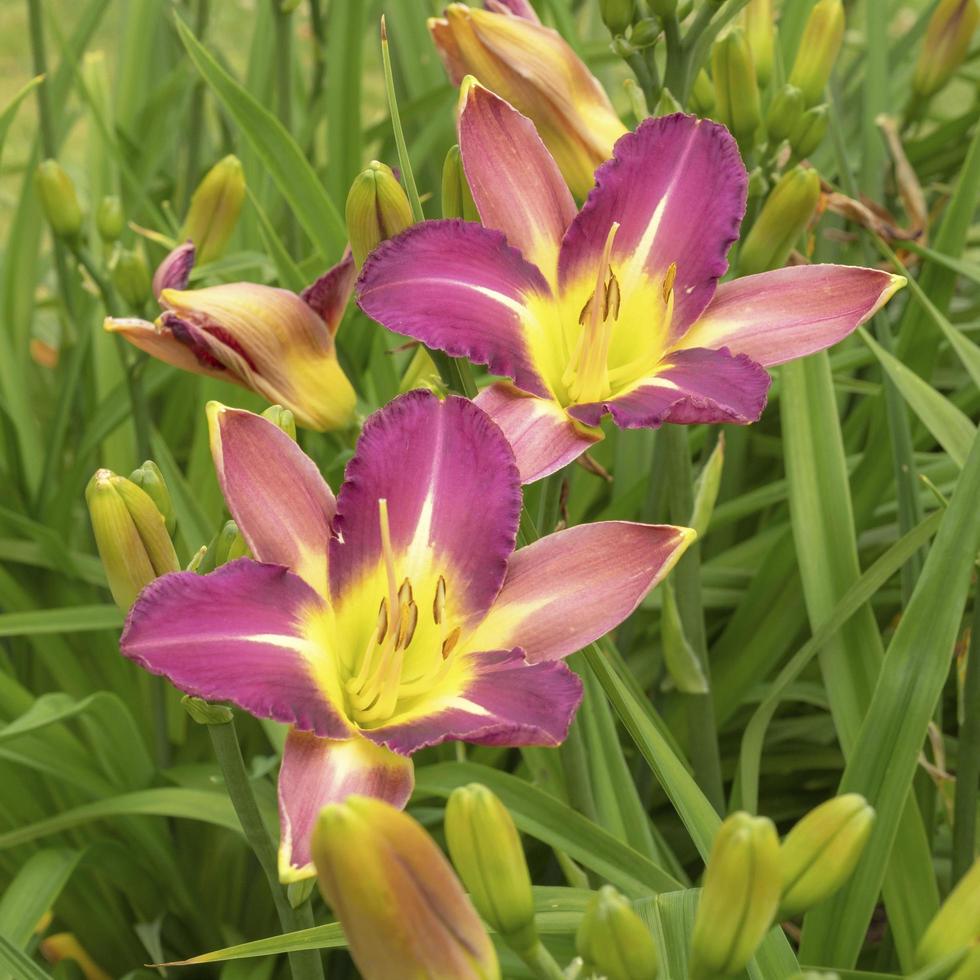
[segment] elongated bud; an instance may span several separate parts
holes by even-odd
[[[176,527],[176,516],[171,497],[162,473],[156,463],[152,460],[148,460],[130,474],[129,479],[148,494],[164,518],[168,533],[172,536]]]
[[[234,520],[228,520],[222,527],[207,546],[207,550],[198,565],[194,570],[201,574],[207,574],[231,561],[249,554],[249,549]]]
[[[752,55],[760,88],[764,89],[771,79],[774,56],[775,32],[775,21],[772,0],[749,0],[743,11],[743,24],[746,36]]]
[[[458,144],[454,144],[449,150],[445,159],[442,173],[441,196],[442,214],[444,218],[461,218],[468,221],[478,222],[480,219],[463,168]]]
[[[203,264],[213,261],[222,255],[238,221],[245,195],[245,177],[240,161],[232,154],[217,163],[205,176],[193,194],[180,237],[192,240],[197,249],[197,259]]]
[[[781,919],[796,917],[827,898],[841,887],[851,875],[869,838],[875,819],[875,811],[860,794],[846,794],[830,800],[812,810],[795,825],[783,841],[780,851],[783,891],[779,914]]]
[[[74,183],[71,178],[56,160],[50,159],[40,163],[35,173],[35,185],[46,218],[54,234],[60,238],[71,239],[77,237],[81,228],[83,218]]]
[[[614,35],[622,35],[632,25],[635,9],[634,0],[600,0],[599,6],[602,19],[609,32]]]
[[[157,301],[165,289],[186,290],[196,256],[196,247],[192,240],[187,240],[170,251],[157,268],[154,274],[152,282],[152,290]]]
[[[639,50],[653,45],[663,32],[661,21],[653,17],[641,19],[635,23],[629,35],[628,45],[633,49]]]
[[[740,272],[746,275],[782,267],[814,214],[820,198],[820,180],[816,170],[797,167],[782,176],[768,197],[741,248],[738,259]]]
[[[713,84],[706,71],[702,68],[696,76],[689,100],[690,109],[695,114],[701,117],[710,117],[715,111],[715,97]]]
[[[450,797],[445,810],[445,831],[449,852],[457,872],[470,893],[471,899],[485,921],[502,936],[509,945],[519,952],[527,951],[538,942],[530,877],[519,835],[510,815],[496,795],[479,783],[455,789]]]
[[[118,249],[111,265],[111,278],[113,285],[127,306],[140,311],[151,295],[151,279],[148,267],[144,257],[140,252],[128,249]]]
[[[980,8],[975,0],[941,0],[931,17],[912,79],[912,89],[915,94],[924,98],[929,97],[942,88],[963,62],[969,49],[970,42],[980,19]]]
[[[803,113],[790,135],[789,140],[795,159],[801,159],[807,157],[817,149],[824,138],[829,127],[829,114],[827,106],[821,105],[810,108]]]
[[[715,97],[715,117],[728,127],[737,140],[744,155],[752,146],[761,121],[761,111],[757,81],[750,50],[742,30],[735,29],[714,44],[712,51],[712,67]]]
[[[787,83],[774,95],[767,112],[765,121],[768,138],[773,145],[778,144],[789,138],[804,112],[804,97],[802,91],[795,86]]]
[[[810,13],[788,81],[802,90],[806,106],[812,106],[822,101],[824,92],[843,40],[845,24],[845,14],[841,0],[819,0]]]
[[[411,206],[405,193],[390,167],[378,161],[374,161],[353,180],[347,199],[345,214],[349,241],[357,269],[361,267],[368,254],[382,242],[395,236],[413,223]]]
[[[771,926],[778,908],[781,889],[779,858],[779,843],[773,823],[766,818],[753,817],[744,812],[737,812],[726,819],[718,830],[708,861],[693,930],[689,975],[692,980],[701,980],[736,973],[743,969]]]
[[[940,960],[945,956],[974,943],[980,938],[980,860],[977,860],[952,891],[928,926],[920,941],[915,954],[916,967],[923,968]]]
[[[102,198],[96,213],[96,226],[101,239],[108,244],[118,240],[125,228],[125,216],[121,200],[118,196],[110,195]]]
[[[263,417],[269,420],[284,432],[294,441],[296,441],[297,433],[295,419],[293,412],[286,408],[280,405],[272,405],[261,413]]]
[[[161,575],[178,570],[178,561],[162,515],[149,495],[134,483],[106,469],[99,469],[92,477],[86,489],[86,500],[98,550],[114,600],[124,610],[130,607],[138,594],[146,585]]]
[[[423,828],[408,815],[379,800],[354,795],[341,804],[331,804],[321,811],[312,836],[312,853],[321,892],[343,926],[352,958],[365,980],[385,980],[396,977],[443,977],[458,980],[499,980],[500,971],[494,947],[450,865]]]
[[[626,898],[611,886],[605,885],[591,898],[576,935],[576,947],[585,964],[586,970],[611,980],[652,980],[657,976],[659,965],[657,948],[650,931]]]

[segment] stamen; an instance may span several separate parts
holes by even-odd
[[[434,621],[437,625],[441,625],[445,614],[446,602],[446,584],[444,576],[440,575],[437,584],[433,604],[433,617]]]
[[[462,631],[460,626],[456,626],[449,634],[443,642],[442,647],[442,656],[444,660],[448,659],[458,641]]]
[[[670,298],[673,292],[674,283],[676,278],[677,266],[676,262],[672,262],[669,266],[665,275],[662,285],[662,294],[665,305],[670,302]]]
[[[383,557],[386,569],[389,595],[389,603],[392,610],[398,607],[398,602],[393,548],[391,541],[387,499],[383,498],[378,499],[380,533]]]
[[[396,642],[396,648],[403,650],[407,648],[412,642],[418,622],[418,607],[414,602],[410,601],[404,609],[401,617],[398,634],[398,638]]]

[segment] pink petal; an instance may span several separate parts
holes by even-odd
[[[313,462],[292,439],[270,421],[258,415],[211,402],[208,409],[212,453],[218,478],[227,504],[254,556],[261,561],[284,565],[303,578],[321,595],[327,595],[327,554],[336,503],[334,496]]]
[[[587,427],[571,418],[565,410],[554,401],[527,394],[504,381],[482,390],[474,400],[499,426],[513,449],[523,484],[532,483],[562,468],[603,438],[601,430]]]
[[[503,233],[456,219],[424,222],[381,244],[365,261],[357,286],[357,300],[363,311],[390,330],[404,334],[452,355],[488,365],[493,373],[512,377],[523,390],[543,395],[548,392],[535,367],[525,332],[525,322],[530,316],[528,301],[536,297],[547,302],[552,294],[540,271],[506,243]]]
[[[301,292],[301,297],[321,318],[326,324],[331,335],[335,335],[342,319],[353,290],[356,277],[356,270],[352,254],[348,248],[340,262],[335,265]]]
[[[677,114],[644,121],[634,133],[623,136],[615,145],[613,158],[596,170],[596,186],[566,234],[559,259],[559,281],[562,291],[594,287],[597,267],[611,224],[619,222],[611,260],[625,301],[643,275],[660,284],[672,263],[676,263],[675,296],[671,335],[676,337],[701,314],[714,292],[717,280],[727,271],[727,252],[737,236],[746,201],[747,176],[734,139],[723,126],[687,115]]]
[[[444,578],[463,620],[484,614],[499,590],[515,540],[521,506],[519,476],[512,451],[498,427],[470,401],[453,395],[441,402],[432,392],[417,390],[395,399],[366,422],[339,495],[335,527],[338,537],[330,541],[330,593],[338,601],[368,573],[378,567],[382,557],[379,517],[379,499],[387,500],[392,546],[396,555],[421,551]]]
[[[721,285],[700,318],[680,340],[678,347],[727,347],[736,353],[745,354],[764,366],[775,365],[822,350],[840,341],[877,312],[905,282],[904,278],[874,269],[834,265],[800,265],[745,277]]]
[[[540,19],[528,0],[485,0],[485,8],[489,11],[501,13],[507,13],[527,20],[536,24],[540,24]]]
[[[145,588],[131,610],[119,644],[124,655],[154,674],[162,674],[184,692],[206,699],[230,701],[256,716],[273,719],[328,738],[349,738],[350,728],[321,683],[327,654],[311,633],[310,627],[325,611],[324,601],[301,579],[281,566],[262,564],[243,557],[205,576],[185,571],[164,575]]]
[[[763,367],[744,354],[733,355],[725,348],[718,350],[693,348],[669,353],[654,374],[631,390],[600,403],[573,406],[568,410],[571,415],[588,425],[596,425],[607,410],[620,428],[656,428],[666,422],[678,424],[713,423],[747,424],[758,420],[764,410],[771,379]]]
[[[528,664],[522,650],[495,651],[467,654],[467,666],[472,674],[461,693],[435,705],[424,715],[380,728],[363,731],[366,737],[403,755],[409,755],[423,748],[453,739],[491,745],[515,746],[528,745],[558,745],[564,740],[582,695],[581,680],[566,665],[559,663]]]
[[[458,130],[460,150],[468,183],[484,226],[505,232],[509,244],[518,249],[553,281],[557,271],[558,252],[562,237],[577,212],[572,196],[554,160],[546,148],[531,121],[498,96],[477,83],[470,83],[462,91]]]
[[[285,742],[278,784],[278,795],[281,836],[279,852],[279,871],[282,882],[296,881],[315,875],[310,849],[310,839],[320,810],[328,804],[343,802],[347,797],[355,794],[380,799],[400,809],[406,805],[414,787],[414,769],[412,761],[360,736],[343,740],[326,739],[292,729]]]
[[[182,290],[186,289],[196,256],[196,248],[192,240],[187,240],[170,251],[155,270],[152,282],[152,291],[155,298],[159,299],[164,289],[173,289]]]
[[[528,662],[533,664],[560,659],[586,646],[620,624],[634,611],[647,593],[665,577],[693,539],[695,533],[687,528],[615,521],[581,525],[549,535],[517,551],[510,560],[504,585],[490,612],[470,642],[476,644],[514,644],[525,650]]]

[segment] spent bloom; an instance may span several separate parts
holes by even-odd
[[[414,391],[397,398],[367,421],[336,498],[303,450],[271,422],[251,413],[210,404],[211,445],[220,484],[231,512],[252,554],[204,576],[184,572],[165,576],[143,591],[131,612],[120,645],[125,655],[195,697],[233,702],[253,714],[290,724],[279,780],[281,828],[280,873],[285,881],[312,875],[309,838],[318,810],[357,792],[403,807],[413,788],[412,753],[452,738],[493,745],[557,745],[563,740],[581,696],[581,681],[561,660],[619,624],[674,564],[694,536],[690,529],[623,522],[594,523],[557,532],[514,552],[521,502],[520,481],[512,450],[500,430],[478,406],[457,396],[441,401],[429,392]]]
[[[509,436],[525,483],[559,469],[603,436],[597,426],[607,412],[621,428],[709,422],[751,423],[761,416],[770,382],[767,367],[829,347],[871,316],[905,281],[879,270],[831,265],[799,266],[746,277],[718,286],[745,209],[747,176],[732,136],[718,124],[681,114],[647,120],[617,142],[613,158],[597,170],[595,186],[579,212],[553,160],[528,119],[487,89],[472,81],[462,88],[458,132],[463,166],[484,226],[449,220],[421,222],[380,247],[365,262],[356,290],[361,309],[385,326],[455,356],[465,356],[514,381],[489,386],[477,400]]]

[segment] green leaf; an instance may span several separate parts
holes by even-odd
[[[107,604],[72,607],[74,608],[33,610],[28,612],[0,613],[0,636],[23,636],[58,633],[70,633],[121,628],[124,618],[123,614],[116,606]]]
[[[51,980],[50,974],[46,973],[22,952],[18,949],[4,936],[0,933],[0,971],[6,972],[14,976],[18,980]]]
[[[43,76],[36,76],[23,86],[19,90],[0,113],[0,162],[2,162],[3,150],[7,134],[21,104],[28,95],[45,80]]]
[[[23,950],[27,945],[41,919],[52,907],[77,866],[82,852],[72,850],[46,849],[31,854],[21,867],[0,898],[0,935],[17,948]],[[0,969],[0,977],[7,980],[7,975]]]

